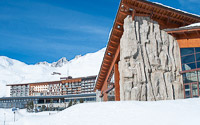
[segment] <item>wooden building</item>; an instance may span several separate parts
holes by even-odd
[[[143,0],[121,0],[110,36],[108,42],[106,51],[104,55],[103,61],[96,82],[95,91],[100,91],[100,96],[104,102],[105,101],[112,100],[114,96],[114,100],[119,101],[120,99],[120,92],[123,92],[120,89],[120,73],[119,69],[120,53],[120,45],[122,36],[124,33],[124,21],[127,16],[131,16],[133,21],[134,21],[136,17],[147,17],[154,21],[158,23],[160,27],[160,29],[165,31],[176,39],[178,43],[180,48],[186,48],[193,51],[190,54],[196,55],[197,51],[195,53],[195,48],[200,46],[200,27],[183,27],[188,25],[200,22],[200,16],[177,10],[170,7],[165,6],[161,4],[151,2]],[[197,71],[198,73],[200,67],[197,66],[200,65],[195,57],[194,63],[194,67],[187,69],[182,69],[179,74],[183,74],[184,92],[184,98],[190,97],[194,97],[199,96],[199,87],[198,76]],[[196,78],[194,79],[190,78],[189,77],[190,81],[186,82],[188,71],[191,77],[191,71]],[[194,95],[192,93],[194,85],[195,90]],[[183,68],[184,63],[181,67]],[[146,96],[146,100],[148,100]],[[182,52],[181,55],[182,58]],[[157,100],[159,99],[154,99]]]

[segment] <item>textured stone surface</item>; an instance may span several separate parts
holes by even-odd
[[[120,96],[121,100],[138,100],[145,101],[177,99],[183,98],[183,89],[182,78],[179,72],[181,69],[181,64],[179,47],[177,42],[172,36],[168,34],[164,31],[159,29],[159,25],[157,22],[153,21],[148,17],[135,17],[135,20],[133,22],[131,15],[124,19],[124,32],[121,39],[120,44],[120,60],[119,64],[120,80]]]

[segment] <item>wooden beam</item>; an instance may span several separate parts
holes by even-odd
[[[119,28],[114,28],[115,31],[122,33],[124,31],[119,29],[117,29]]]
[[[152,11],[148,10],[138,7],[132,5],[124,4],[123,5],[136,10],[143,11],[141,12],[145,13],[143,12],[151,14],[151,12]],[[193,22],[190,22],[182,20],[172,17],[169,19],[174,20],[178,22],[190,24]],[[163,14],[158,13],[160,12],[155,12],[154,10],[153,15],[155,15],[166,18],[167,20],[168,18],[168,16]]]
[[[123,26],[123,23],[119,22],[117,22],[115,23],[121,26]]]
[[[113,34],[112,36],[116,38],[120,39],[120,37],[116,35]]]
[[[109,45],[111,46],[108,46],[108,48],[115,49],[116,51],[117,48],[113,46]]]
[[[105,79],[104,82],[103,86],[101,90],[101,92],[103,92],[107,89],[108,85],[107,80],[108,79],[111,72],[114,66],[114,64],[115,64],[120,52],[120,45],[119,45],[114,57],[114,60],[113,58],[112,62],[111,66],[110,66]],[[107,101],[108,97],[107,99],[107,94],[103,95],[105,96],[104,99],[104,101]]]
[[[119,63],[115,63],[114,68],[115,84],[115,101],[120,101],[120,91],[119,78],[118,64]]]
[[[200,31],[200,28],[196,28],[194,29],[189,29],[177,30],[171,31],[167,31],[167,33],[176,33],[189,32],[196,31]]]
[[[115,42],[117,41],[110,40],[111,43],[118,45],[119,43],[120,42]]]
[[[131,14],[132,16],[132,22],[135,18],[136,12],[134,8]]]

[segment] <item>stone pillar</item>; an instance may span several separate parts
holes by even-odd
[[[167,34],[164,30],[160,30],[159,24],[148,17],[137,17],[136,15],[133,21],[131,16],[127,16],[124,21],[124,32],[120,41],[120,59],[119,63],[120,83],[120,100],[130,100],[149,101],[177,99],[183,99],[183,88],[182,77],[179,72],[181,69],[181,63],[179,47],[177,42],[171,35]]]
[[[102,101],[100,95],[101,95],[101,91],[96,90],[96,102],[101,102]]]

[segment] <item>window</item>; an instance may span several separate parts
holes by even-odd
[[[181,58],[181,60],[183,64],[188,63],[195,62],[195,57],[193,53],[192,55],[184,56]]]
[[[181,54],[182,56],[185,55],[193,54],[194,52],[194,48],[181,48]]]
[[[183,74],[183,83],[188,83],[197,82],[197,72],[196,71],[194,72],[188,72]]]
[[[180,49],[181,53],[182,70],[182,71],[186,71],[186,73],[183,73],[183,79],[185,94],[185,98],[197,97],[199,96],[200,80],[200,70],[197,68],[200,68],[200,47],[196,48],[182,48]],[[196,69],[195,71],[191,71],[192,69]]]
[[[197,84],[192,84],[192,96],[194,97],[198,97],[198,91]]]
[[[200,47],[197,48],[182,48],[180,49],[181,53],[181,54],[182,70],[185,71],[185,70],[189,70],[193,69],[200,68]]]
[[[190,85],[185,85],[185,96],[186,98],[190,98]]]

